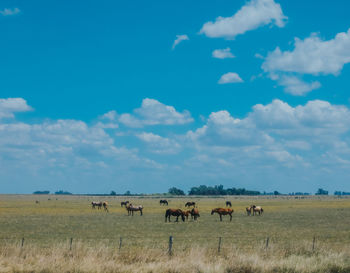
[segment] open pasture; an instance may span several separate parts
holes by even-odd
[[[92,244],[102,243],[118,247],[122,236],[122,248],[144,247],[148,248],[167,249],[169,236],[172,235],[174,239],[174,251],[196,245],[217,248],[218,238],[222,237],[222,249],[236,247],[242,249],[247,249],[266,246],[266,239],[269,238],[269,247],[278,246],[309,244],[312,248],[312,241],[315,236],[315,245],[326,245],[330,248],[339,248],[350,243],[350,199],[346,198],[324,197],[306,197],[302,199],[291,197],[249,197],[231,196],[215,198],[201,197],[168,198],[169,206],[160,206],[158,197],[121,197],[107,196],[103,197],[81,196],[21,195],[1,195],[0,200],[0,237],[2,241],[13,242],[20,242],[21,238],[25,238],[25,244],[32,243],[44,246],[53,243],[64,243],[73,238],[73,242],[81,241]],[[184,205],[188,201],[195,201],[201,216],[197,222],[190,220],[176,223],[172,216],[172,223],[165,223],[165,208],[178,208],[185,209]],[[232,222],[229,221],[229,216],[224,216],[221,223],[217,214],[211,215],[211,209],[218,207],[224,207],[227,200],[231,201],[234,210]],[[125,208],[120,206],[120,201],[128,200],[135,205],[144,205],[144,215],[140,216],[138,211],[134,216],[128,216]],[[256,204],[264,207],[264,214],[260,216],[247,216],[244,209],[251,204]],[[96,209],[91,209],[91,201],[107,201],[109,205],[109,213]]]

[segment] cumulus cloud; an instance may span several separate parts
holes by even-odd
[[[149,149],[151,153],[166,154],[173,154],[178,153],[181,148],[180,144],[175,141],[175,140],[163,137],[153,133],[143,132],[141,133],[136,135],[138,138],[150,146],[150,149]]]
[[[32,109],[23,98],[8,98],[6,99],[0,99],[0,119],[3,118],[12,118],[14,117],[14,113],[19,112],[24,112],[31,111]]]
[[[243,81],[237,73],[233,72],[229,72],[223,75],[222,75],[218,82],[220,84],[236,83],[240,83],[243,82]]]
[[[269,53],[262,67],[266,72],[273,72],[277,71],[288,72],[292,72],[317,75],[321,74],[326,75],[331,74],[335,75],[339,74],[345,64],[350,63],[350,28],[347,32],[343,32],[336,34],[335,38],[330,40],[323,40],[315,34],[313,34],[309,37],[303,40],[295,38],[294,49],[291,51],[282,51],[278,46],[274,51]]]
[[[204,34],[208,37],[213,38],[219,38],[234,39],[237,35],[242,34],[248,31],[253,30],[265,25],[273,24],[279,27],[284,27],[287,17],[283,13],[280,5],[273,0],[252,0],[243,6],[237,13],[230,17],[219,17],[213,22],[208,22],[203,25],[200,33]]]
[[[129,127],[137,128],[149,125],[175,125],[184,124],[188,123],[193,122],[193,119],[188,111],[178,112],[173,106],[169,106],[162,103],[154,99],[144,98],[141,107],[134,110],[134,114],[127,113],[120,115],[118,121]]]
[[[316,81],[309,83],[303,81],[299,78],[300,77],[283,75],[279,80],[278,83],[283,86],[285,87],[285,92],[296,96],[303,96],[310,92],[311,91],[320,88],[321,86],[320,82]]]
[[[21,12],[20,11],[18,8],[12,8],[14,9],[8,8],[3,9],[5,10],[0,10],[0,14],[4,16],[8,16],[15,15]]]
[[[172,49],[176,49],[174,48],[183,41],[189,40],[189,37],[186,35],[176,35],[176,38],[172,46]]]
[[[278,47],[273,51],[268,54],[262,66],[263,70],[269,74],[271,79],[277,80],[278,84],[284,86],[286,92],[295,95],[304,95],[312,90],[320,88],[321,84],[317,81],[313,81],[308,84],[300,79],[300,75],[307,74],[315,76],[324,75],[339,75],[345,64],[350,63],[350,29],[346,32],[338,33],[333,39],[327,40],[321,39],[317,34],[313,34],[309,37],[303,40],[295,38],[294,49],[290,51],[283,51]]]
[[[235,56],[231,53],[231,49],[228,47],[224,49],[217,49],[212,52],[212,56],[215,58],[222,59],[230,58],[234,58]]]

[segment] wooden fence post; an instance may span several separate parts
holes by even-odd
[[[314,251],[315,247],[315,235],[313,238],[312,251]]]
[[[171,257],[172,254],[172,249],[173,241],[173,237],[171,236],[169,238],[169,242],[168,253]]]
[[[265,250],[266,249],[267,250],[268,249],[269,241],[269,237],[267,237],[266,242]]]
[[[23,248],[24,244],[24,238],[22,238],[21,244],[21,248]]]
[[[121,250],[122,246],[122,238],[120,235],[119,246],[119,252]]]
[[[222,237],[219,237],[218,248],[218,253],[220,253],[221,249],[221,245]]]
[[[72,246],[73,238],[70,238],[70,250],[72,250]]]

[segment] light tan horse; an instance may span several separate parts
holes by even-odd
[[[200,217],[199,211],[198,208],[194,208],[190,211],[192,219],[196,221],[198,217]]]
[[[103,206],[105,211],[108,212],[109,212],[108,209],[108,203],[109,202],[105,201],[102,203],[102,207]]]
[[[215,214],[213,213],[218,213],[220,217],[220,221],[222,221],[222,215],[230,215],[230,221],[232,221],[232,213],[234,212],[233,209],[229,208],[216,208],[212,210],[211,215]]]
[[[134,211],[140,211],[140,214],[142,217],[143,213],[143,207],[142,205],[134,206],[134,205],[130,203],[130,204],[126,206],[127,212],[128,210],[128,214],[129,216],[131,215],[133,216],[134,215]]]
[[[252,205],[251,208],[253,211],[253,216],[257,214],[260,215],[262,215],[264,210],[263,209],[261,206]]]
[[[252,207],[246,207],[247,216],[250,216],[252,211]]]

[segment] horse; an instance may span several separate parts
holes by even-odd
[[[168,201],[164,199],[165,200],[160,200],[160,205],[164,205],[168,206]]]
[[[188,218],[191,213],[191,211],[189,210],[185,211],[183,211],[183,213],[186,218],[187,221],[188,219]]]
[[[246,207],[247,216],[250,216],[251,215],[252,207]]]
[[[252,204],[251,208],[253,211],[253,215],[256,215],[258,213],[260,215],[264,214],[263,213],[263,208],[259,206],[253,205]]]
[[[93,201],[91,202],[92,208],[93,209],[95,209],[97,207],[99,209],[101,209],[103,204],[102,202],[97,202]]]
[[[232,207],[232,205],[231,201],[226,201],[226,207],[229,207],[227,206]]]
[[[185,207],[191,207],[191,206],[195,207],[196,203],[194,202],[187,202],[185,205]]]
[[[178,219],[180,215],[183,222],[185,221],[185,217],[184,212],[180,209],[167,209],[165,215],[165,221],[166,223],[168,219],[169,222],[171,222],[170,220],[170,216],[174,216],[178,217],[176,218],[176,222],[178,222]]]
[[[126,205],[127,212],[128,210],[128,214],[129,216],[131,215],[133,216],[134,215],[134,211],[140,211],[140,216],[144,215],[143,214],[143,206],[141,205],[135,206],[130,203],[127,207]]]
[[[122,201],[121,203],[121,207],[125,206],[126,207],[129,203],[129,201],[124,201],[126,202]]]
[[[193,208],[190,212],[191,216],[194,220],[197,220],[198,217],[200,217],[199,210],[197,208]]]
[[[213,213],[218,213],[220,217],[220,221],[222,221],[222,215],[230,215],[230,221],[232,221],[232,213],[234,212],[233,209],[227,208],[216,208],[212,210],[211,215],[215,214]]]
[[[106,201],[105,200],[102,204],[104,208],[105,211],[108,212],[109,212],[108,209],[108,202]]]

